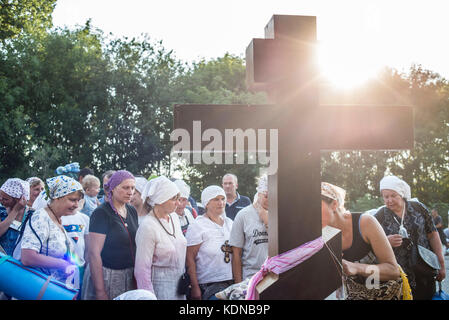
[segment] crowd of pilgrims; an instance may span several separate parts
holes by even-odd
[[[190,188],[184,180],[152,175],[148,178],[135,175],[126,170],[108,170],[99,179],[90,168],[79,169],[77,162],[56,169],[56,176],[43,180],[38,177],[31,177],[25,180],[14,178],[7,179],[0,188],[0,252],[19,260],[24,266],[35,268],[79,291],[78,298],[83,300],[106,299],[214,299],[216,293],[251,276],[258,271],[268,255],[267,210],[267,176],[260,178],[255,190],[254,202],[237,192],[238,180],[234,174],[227,174],[215,185],[211,185],[202,190],[200,201],[196,201],[190,194]],[[259,231],[257,245],[244,239],[249,227]],[[240,259],[232,259],[235,255],[233,250],[239,250]],[[1,299],[15,299],[3,292]],[[241,218],[236,218],[238,211],[242,211]],[[73,272],[79,272],[79,277],[73,277]]]
[[[150,300],[217,299],[244,299],[248,282],[261,268],[268,258],[268,184],[266,175],[259,176],[250,197],[238,194],[238,177],[231,173],[225,174],[217,184],[205,187],[198,202],[190,195],[190,187],[183,180],[157,176],[146,177],[134,175],[126,170],[108,170],[99,179],[90,168],[79,169],[78,162],[56,168],[56,176],[43,180],[37,177],[7,179],[0,188],[0,252],[20,261],[24,266],[34,268],[77,290],[77,298],[83,300],[109,300],[146,299]],[[435,279],[440,281],[445,278],[444,260],[440,240],[431,217],[410,199],[408,184],[394,176],[387,176],[381,182],[380,189],[385,205],[377,210],[376,214],[352,214],[344,208],[345,190],[323,181],[321,188],[323,226],[332,226],[342,230],[342,270],[346,277],[357,276],[368,277],[367,266],[375,262],[382,281],[400,281],[410,286],[416,299],[429,299],[435,291]],[[414,272],[407,252],[402,243],[408,236],[400,233],[407,229],[410,236],[436,254],[442,267],[436,277],[424,278]],[[368,264],[360,259],[371,254],[375,259]],[[16,299],[3,292],[0,299]]]

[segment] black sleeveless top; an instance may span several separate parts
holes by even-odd
[[[358,261],[366,256],[372,249],[370,245],[364,241],[360,231],[360,221],[361,213],[352,213],[352,220],[353,238],[351,247],[343,251],[343,259],[352,262]]]

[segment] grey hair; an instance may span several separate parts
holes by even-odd
[[[236,184],[238,184],[238,179],[236,175],[231,173],[227,173],[223,176],[222,180],[223,182],[223,179],[227,176],[231,176]]]

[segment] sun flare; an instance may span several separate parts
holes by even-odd
[[[353,42],[339,43],[325,42],[320,43],[318,50],[318,57],[320,73],[323,76],[324,80],[329,82],[332,86],[343,89],[350,89],[362,85],[369,80],[375,78],[383,66],[379,62],[379,52],[376,50],[368,50],[355,41]]]

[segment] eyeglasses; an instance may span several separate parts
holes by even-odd
[[[224,244],[221,247],[221,251],[224,252],[225,258],[224,256],[224,261],[225,263],[229,263],[231,259],[230,258],[230,254],[232,254],[232,250],[230,245],[229,244],[229,240],[226,240]]]

